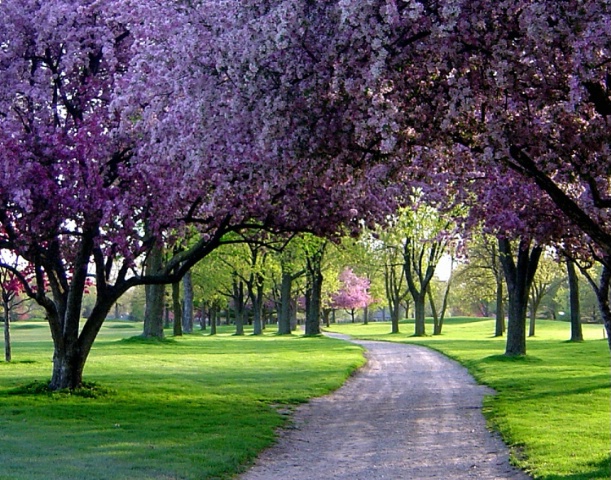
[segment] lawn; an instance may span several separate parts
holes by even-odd
[[[85,370],[85,380],[99,387],[97,396],[87,397],[65,394],[23,393],[23,386],[48,380],[51,372],[52,348],[46,323],[13,323],[13,364],[0,363],[0,480],[61,479],[186,479],[227,478],[244,467],[260,450],[273,442],[275,429],[287,421],[286,412],[296,404],[339,387],[351,372],[363,363],[361,348],[343,342],[326,338],[276,337],[272,335],[235,337],[227,333],[211,337],[199,333],[162,342],[146,342],[132,338],[143,330],[140,324],[107,322],[100,333]]]
[[[401,334],[391,336],[389,323],[353,324],[332,325],[331,330],[367,339],[418,343],[438,350],[464,364],[479,381],[494,388],[498,394],[485,398],[485,413],[491,426],[499,431],[512,449],[514,462],[531,473],[536,479],[555,480],[594,480],[610,478],[611,401],[610,396],[610,366],[608,345],[601,325],[584,325],[585,342],[578,344],[566,342],[569,337],[569,324],[562,322],[538,321],[537,336],[527,339],[527,356],[522,358],[508,358],[503,356],[505,339],[493,338],[494,321],[485,319],[456,318],[446,320],[443,336],[418,338],[410,337],[413,332],[413,323],[401,323]],[[432,331],[432,326],[427,325],[428,331]]]

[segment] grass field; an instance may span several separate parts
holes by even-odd
[[[226,334],[210,337],[198,334],[152,343],[130,338],[142,332],[141,324],[108,322],[103,328],[85,369],[85,380],[100,386],[99,396],[92,398],[66,394],[22,393],[24,385],[48,380],[51,372],[52,349],[47,324],[17,322],[12,327],[14,363],[0,362],[0,480],[183,479],[226,478],[238,471],[262,449],[273,441],[275,429],[286,421],[286,409],[311,397],[321,395],[340,386],[350,373],[363,363],[361,348],[343,342],[326,338],[276,337],[271,335],[236,337]]]
[[[611,414],[609,349],[600,325],[584,325],[585,343],[566,343],[569,336],[569,324],[561,322],[538,321],[537,336],[527,340],[527,356],[523,358],[507,358],[503,356],[505,339],[492,338],[495,323],[491,320],[457,318],[446,320],[443,336],[418,338],[410,337],[413,332],[413,324],[401,324],[401,334],[391,336],[389,323],[332,325],[330,330],[368,339],[419,343],[440,351],[464,364],[479,381],[494,388],[498,394],[485,399],[485,412],[491,426],[500,431],[505,440],[512,448],[515,463],[530,472],[536,479],[555,480],[608,480],[611,476],[610,465]]]

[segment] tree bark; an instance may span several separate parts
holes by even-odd
[[[308,279],[309,283],[307,291],[307,305],[305,331],[305,335],[319,335],[321,332],[320,327],[321,305],[321,300],[323,276],[319,269],[318,271],[311,272]]]
[[[505,321],[504,298],[503,283],[502,278],[497,278],[496,285],[496,311],[495,332],[494,337],[502,337],[505,331]]]
[[[433,296],[432,291],[430,283],[427,289],[427,295],[429,299],[429,302],[433,319],[433,335],[441,335],[442,329],[443,318],[441,318],[436,306]]]
[[[99,331],[113,304],[119,298],[118,294],[99,297],[79,336],[78,332],[80,317],[80,309],[67,308],[63,319],[57,314],[55,309],[51,308],[46,311],[50,323],[56,326],[63,324],[68,327],[57,336],[58,330],[52,327],[54,339],[53,371],[49,389],[54,391],[65,389],[73,390],[82,387],[82,378],[84,366]]]
[[[180,282],[175,282],[171,285],[172,293],[172,307],[174,320],[173,325],[173,336],[182,336],[183,332],[182,327],[182,306],[180,300]]]
[[[10,333],[10,302],[4,300],[4,323],[3,327],[4,335],[5,359],[6,362],[11,362],[12,360],[11,342]]]
[[[194,295],[192,277],[191,271],[188,271],[183,278],[183,298],[182,321],[182,328],[183,332],[188,334],[193,333],[194,323]]]
[[[164,334],[163,329],[163,317],[165,290],[165,285],[145,285],[145,311],[144,318],[143,337],[148,338],[163,338]],[[157,245],[153,247],[147,260],[146,271],[146,275],[152,275],[159,271],[162,265],[163,257],[162,248]]]
[[[280,309],[278,321],[278,334],[284,335],[291,334],[290,313],[291,315],[291,297],[293,277],[289,272],[282,271],[280,298]]]
[[[209,319],[210,329],[210,335],[216,335],[217,333],[217,322],[218,310],[213,304],[210,309],[210,315]]]
[[[235,334],[236,336],[240,336],[244,335],[244,284],[242,280],[234,279],[233,284],[233,295],[235,315],[235,325],[236,329]]]
[[[609,297],[611,286],[611,264],[609,263],[611,260],[611,255],[607,255],[605,258],[605,262],[601,273],[600,284],[596,292],[597,297],[601,314],[607,335],[607,340],[611,350],[611,310],[609,302]]]
[[[443,242],[433,242],[429,247],[428,255],[426,255],[425,247],[422,245],[417,253],[414,249],[413,241],[409,238],[404,241],[403,254],[404,261],[403,268],[408,287],[414,302],[415,320],[414,336],[422,336],[426,335],[425,326],[425,314],[426,292],[433,277],[436,266],[440,258],[444,248]],[[424,257],[428,257],[427,261],[423,263]]]
[[[510,356],[526,355],[526,315],[530,288],[535,274],[542,251],[542,247],[536,246],[530,249],[530,241],[521,240],[518,247],[517,256],[517,264],[514,260],[509,240],[500,237],[499,242],[500,259],[503,266],[509,297],[507,339],[505,355]]]
[[[567,270],[569,289],[569,303],[571,327],[571,335],[570,342],[583,342],[583,334],[581,322],[579,292],[579,281],[575,267],[574,261],[568,258],[567,259],[566,263],[567,265]]]
[[[252,305],[253,311],[253,335],[262,335],[262,321],[263,299],[263,277],[258,273],[253,275],[248,284],[248,290]]]
[[[536,316],[537,308],[534,304],[534,300],[530,300],[529,315],[529,331],[528,335],[529,337],[533,337],[535,336],[536,326]]]
[[[306,312],[305,335],[319,335],[321,332],[320,328],[322,285],[323,281],[322,264],[326,243],[322,243],[306,260],[306,274],[307,278],[306,285]]]
[[[419,294],[413,296],[414,303],[415,321],[414,336],[426,336],[425,317],[425,304],[426,302],[425,291],[417,293]]]

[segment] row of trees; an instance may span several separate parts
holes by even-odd
[[[163,2],[156,5],[141,1],[9,0],[0,3],[0,244],[3,266],[18,278],[24,293],[44,308],[55,346],[51,389],[79,387],[83,368],[99,329],[115,303],[132,287],[145,284],[153,297],[160,285],[177,283],[195,265],[238,234],[257,230],[283,235],[307,231],[323,238],[335,238],[393,220],[398,207],[428,206],[451,216],[465,236],[478,227],[497,237],[508,294],[507,355],[525,354],[525,309],[538,262],[548,244],[574,260],[601,262],[601,276],[593,284],[607,330],[611,333],[611,234],[609,230],[609,114],[608,67],[611,57],[610,2],[589,0],[491,2],[487,0],[308,2],[296,0]],[[323,239],[306,254],[306,331],[315,331],[322,279],[319,268],[326,248]],[[430,271],[421,260],[438,261],[438,248],[414,255],[412,248],[399,253],[422,283],[408,286],[415,303],[416,324],[421,324]],[[97,299],[82,329],[80,319],[88,278],[95,283]],[[13,265],[27,264],[27,275]]]

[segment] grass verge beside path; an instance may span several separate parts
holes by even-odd
[[[105,479],[193,479],[228,478],[273,441],[275,429],[287,420],[282,410],[339,387],[354,369],[364,363],[360,347],[327,338],[277,337],[271,335],[235,337],[228,333],[212,337],[196,334],[160,342],[147,342],[137,339],[122,339],[140,334],[142,325],[109,322],[103,327],[86,366],[85,379],[102,387],[102,393],[97,399],[65,394],[14,394],[15,388],[36,381],[47,381],[51,372],[52,347],[46,325],[17,322],[12,327],[14,363],[0,362],[0,480]]]
[[[330,330],[351,335],[355,338],[416,343],[436,349],[465,365],[479,382],[494,388],[498,394],[485,398],[484,410],[490,425],[500,432],[512,451],[513,461],[538,479],[551,480],[607,480],[611,477],[609,445],[611,434],[610,367],[608,343],[602,337],[602,327],[598,325],[584,325],[585,343],[567,343],[569,324],[562,322],[538,321],[536,337],[527,339],[527,356],[522,358],[503,357],[505,338],[491,338],[495,323],[491,320],[458,318],[446,320],[443,336],[414,338],[408,336],[413,333],[413,324],[401,324],[402,334],[389,335],[390,325],[386,323],[332,325]]]

